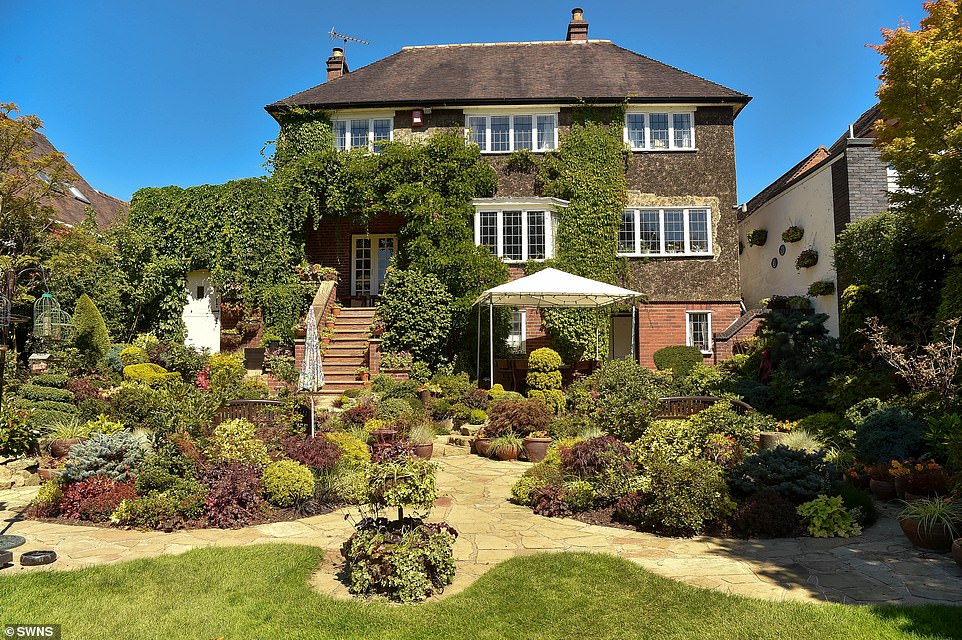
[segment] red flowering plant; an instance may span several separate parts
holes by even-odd
[[[135,499],[137,495],[132,482],[119,482],[105,476],[93,476],[77,482],[66,485],[60,505],[62,515],[69,518],[89,520],[95,522],[107,521],[123,500]]]
[[[906,481],[906,491],[915,495],[930,496],[946,495],[949,491],[950,484],[950,476],[943,466],[932,460],[925,462],[919,462],[908,467],[908,473]]]
[[[210,366],[208,365],[202,369],[198,372],[197,377],[195,381],[195,385],[199,388],[206,391],[210,389]]]

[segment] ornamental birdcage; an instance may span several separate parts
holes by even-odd
[[[0,294],[0,327],[9,327],[11,323],[11,302],[2,294]]]
[[[34,303],[34,316],[33,333],[34,337],[56,341],[65,340],[69,335],[72,327],[70,314],[62,310],[58,301],[50,293],[45,293]]]

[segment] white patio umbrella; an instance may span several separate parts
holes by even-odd
[[[597,308],[644,297],[641,293],[579,276],[552,268],[546,268],[534,274],[511,281],[488,290],[479,296],[475,304],[489,304],[489,359],[491,380],[493,385],[494,377],[493,321],[493,306],[524,306],[542,308]],[[598,348],[599,331],[596,325],[595,360],[599,359]]]
[[[324,382],[324,376],[319,345],[319,340],[316,316],[312,305],[308,314],[307,321],[304,356],[299,376],[298,385],[299,390],[311,392],[311,437],[315,437],[315,398],[313,394],[323,388]]]

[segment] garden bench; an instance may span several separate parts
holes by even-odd
[[[735,412],[741,415],[748,411],[753,410],[751,406],[744,402],[739,400],[708,396],[678,396],[658,398],[658,407],[655,414],[655,419],[685,419],[719,402],[730,402]]]
[[[212,423],[216,426],[227,420],[244,419],[254,423],[272,427],[275,422],[275,412],[280,411],[284,405],[281,401],[260,399],[258,400],[234,400],[230,401],[216,413]],[[309,425],[310,417],[302,407],[301,413],[303,420]]]

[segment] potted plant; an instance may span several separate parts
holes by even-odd
[[[435,434],[433,427],[425,423],[421,423],[413,426],[410,431],[407,439],[412,446],[415,455],[423,459],[432,459]]]
[[[331,311],[331,315],[335,318],[339,317],[342,311],[342,305],[335,302],[332,306]]]
[[[324,330],[320,332],[319,338],[322,345],[329,345],[333,339],[335,332],[333,329],[329,329],[325,328]]]
[[[487,435],[483,427],[476,434],[474,441],[474,445],[475,453],[483,457],[488,457],[489,452],[492,440],[492,438]]]
[[[243,316],[244,308],[241,302],[234,300],[222,300],[219,306],[221,314],[222,321],[227,322],[232,322],[238,320]]]
[[[804,234],[804,230],[796,225],[792,225],[785,230],[782,234],[782,240],[786,243],[792,243],[800,241]]]
[[[818,253],[815,249],[811,248],[805,250],[800,253],[796,260],[796,269],[799,270],[803,268],[809,268],[815,266],[818,262]]]
[[[238,348],[243,341],[243,337],[237,329],[226,329],[221,332],[221,344],[224,350],[228,351],[232,351]]]
[[[930,459],[924,463],[920,462],[909,467],[909,473],[905,481],[905,500],[910,501],[925,498],[948,495],[950,485],[950,476],[943,466]]]
[[[375,319],[372,323],[369,328],[369,332],[371,336],[376,337],[382,335],[386,329],[385,323],[379,319]]]
[[[335,326],[336,322],[336,317],[332,314],[326,318],[325,324],[325,328],[329,330],[333,330]]]
[[[908,477],[910,473],[911,463],[902,463],[894,459],[890,464],[889,473],[893,480],[897,499],[905,499],[905,495]]]
[[[306,322],[304,319],[293,325],[292,329],[294,334],[298,338],[304,338],[306,335]]]
[[[508,433],[491,439],[488,451],[488,457],[493,457],[503,461],[513,461],[518,459],[523,446],[523,440],[518,436],[512,433]]]
[[[370,376],[370,370],[367,366],[362,366],[355,369],[354,374],[356,379],[364,382],[368,381]]]
[[[890,472],[889,465],[879,464],[868,467],[868,474],[870,478],[869,488],[872,494],[879,500],[892,500],[896,498],[896,491],[894,479]]]
[[[944,553],[951,551],[953,542],[962,531],[962,505],[940,497],[930,499],[923,499],[908,503],[898,516],[900,526],[908,539],[918,548]]]
[[[807,292],[808,296],[815,297],[831,295],[835,293],[836,289],[835,282],[828,280],[820,280],[812,283],[809,287]]]
[[[524,438],[523,443],[523,448],[525,456],[529,462],[536,463],[542,461],[545,457],[552,440],[547,431],[534,431]]]
[[[747,236],[750,246],[764,246],[767,240],[768,232],[764,229],[753,229]]]

